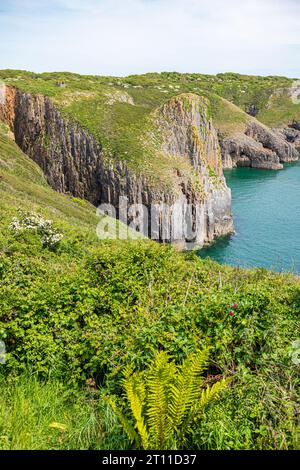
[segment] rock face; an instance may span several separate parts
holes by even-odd
[[[6,122],[13,130],[16,142],[22,150],[42,168],[49,183],[55,190],[86,199],[95,205],[106,203],[112,204],[121,218],[120,197],[127,197],[127,205],[144,204],[148,209],[149,214],[147,226],[143,225],[141,229],[147,236],[152,227],[152,236],[158,240],[176,242],[183,246],[188,242],[194,243],[199,246],[212,241],[216,237],[230,233],[233,229],[231,213],[231,195],[223,177],[220,150],[216,133],[211,122],[207,117],[207,110],[203,99],[194,95],[182,95],[171,100],[156,112],[156,120],[163,137],[160,151],[188,160],[193,166],[196,180],[201,190],[197,188],[192,180],[179,172],[174,177],[174,191],[170,192],[164,187],[156,188],[150,185],[145,176],[136,174],[129,169],[125,161],[120,160],[106,161],[100,142],[78,124],[66,120],[50,99],[41,95],[34,96],[11,87],[6,87],[1,91],[0,119]],[[182,218],[186,219],[187,215],[186,206],[187,202],[191,213],[189,221],[194,233],[193,239],[183,236],[181,229]],[[166,234],[166,227],[173,226],[171,237]],[[159,206],[155,212],[151,211],[151,205]],[[132,220],[126,211],[127,224]],[[177,208],[164,209],[173,205]]]
[[[247,125],[245,133],[238,134],[224,139],[221,144],[222,148],[222,156],[224,168],[233,168],[237,166],[248,166],[254,168],[269,169],[278,170],[283,168],[282,164],[298,160],[298,153],[293,143],[289,142],[283,132],[273,131],[267,127],[255,120],[251,120]]]
[[[280,128],[278,129],[274,129],[274,132],[278,133],[279,135],[289,143],[293,145],[296,149],[296,150],[300,151],[300,125],[299,123],[294,121],[287,127]]]
[[[183,193],[188,203],[198,209],[193,222],[197,228],[196,243],[212,241],[216,237],[223,236],[233,231],[233,223],[231,213],[231,193],[226,184],[223,172],[221,153],[217,134],[207,114],[208,104],[204,98],[191,94],[185,94],[174,97],[159,109],[157,121],[162,133],[162,150],[171,156],[180,156],[190,161],[196,171],[198,181],[201,187],[201,191],[194,190],[190,187],[185,186],[184,179],[180,184],[183,189]]]

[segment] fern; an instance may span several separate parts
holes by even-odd
[[[192,404],[199,396],[199,391],[202,380],[201,381],[201,376],[208,363],[209,352],[207,348],[205,350],[197,352],[188,356],[182,365],[177,377],[176,384],[171,386],[171,399],[169,405],[169,411],[173,426],[177,430],[178,430],[182,422],[187,415]]]
[[[147,406],[147,412],[149,431],[153,441],[151,443],[155,448],[164,449],[166,441],[171,432],[171,422],[168,413],[168,404],[170,397],[170,382],[176,374],[176,367],[174,363],[170,363],[167,354],[162,352],[157,355],[156,359],[151,366],[147,378],[148,395]]]
[[[199,412],[200,412],[211,402],[218,398],[219,398],[220,394],[227,386],[230,382],[230,380],[228,379],[222,379],[210,387],[209,385],[202,391],[199,403]]]
[[[138,443],[140,439],[134,428],[127,418],[124,415],[120,409],[118,409],[116,402],[112,399],[108,397],[103,397],[103,398],[110,406],[112,410],[113,410],[120,422],[131,443],[135,442]]]
[[[123,380],[123,384],[128,402],[129,402],[132,413],[136,423],[136,427],[140,436],[143,448],[148,450],[149,444],[149,434],[147,428],[145,424],[143,413],[143,408],[145,401],[146,396],[145,387],[141,380],[141,377],[137,374],[134,375]]]
[[[225,390],[229,384],[231,380],[229,379],[223,379],[213,384],[211,388],[209,385],[204,389],[200,390],[200,398],[193,403],[182,427],[185,431],[187,433],[191,432],[194,423],[200,420],[203,414],[204,409],[212,402],[216,400],[220,397],[221,392]],[[181,440],[185,442],[185,436],[181,434]]]
[[[204,408],[219,397],[221,393],[228,385],[228,380],[223,379],[210,387],[202,388],[203,380],[202,375],[208,364],[209,350],[205,349],[189,355],[180,366],[176,365],[165,352],[158,353],[147,371],[140,373],[133,373],[131,369],[126,369],[122,384],[125,394],[126,401],[129,405],[134,425],[125,417],[123,412],[117,408],[115,402],[111,402],[112,407],[119,418],[120,422],[131,441],[136,443],[136,446],[145,449],[173,449],[183,447],[192,431],[193,424],[201,418]]]

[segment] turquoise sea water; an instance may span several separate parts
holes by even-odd
[[[210,247],[199,252],[200,257],[210,257],[222,263],[247,267],[264,267],[278,271],[291,271],[295,273],[300,273],[300,162],[293,164],[285,165],[284,171],[277,171],[259,170],[247,168],[239,168],[225,172],[227,183],[232,191],[232,204],[236,234],[219,240]]]

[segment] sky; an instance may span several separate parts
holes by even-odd
[[[234,72],[263,75],[282,75],[296,78],[300,77],[300,0],[52,0],[0,0],[0,68],[24,69],[37,72],[50,71],[69,71],[87,74],[124,76],[131,74],[167,71],[208,73]]]

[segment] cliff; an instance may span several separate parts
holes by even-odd
[[[289,141],[287,136],[284,132],[280,132],[276,130],[272,130],[255,120],[250,120],[243,132],[237,133],[227,137],[221,141],[223,163],[224,167],[229,169],[238,166],[248,166],[254,168],[269,169],[278,170],[283,168],[283,163],[290,163],[298,160],[298,152],[293,142]]]
[[[108,159],[106,150],[96,136],[73,119],[66,117],[50,98],[41,94],[32,94],[10,86],[4,86],[1,93],[0,118],[10,126],[20,149],[36,162],[42,169],[50,185],[58,192],[67,193],[86,199],[95,205],[109,203],[116,207],[117,215],[121,217],[120,197],[124,196],[128,198],[128,205],[141,204],[147,206],[149,215],[147,225],[140,226],[139,230],[148,235],[151,227],[153,237],[161,241],[172,241],[184,246],[187,241],[200,246],[232,231],[231,198],[222,173],[220,150],[216,133],[207,114],[207,101],[190,93],[173,98],[153,111],[149,119],[149,126],[142,135],[147,152],[152,151],[152,158],[157,161],[161,160],[168,165],[168,173],[172,179],[164,185],[158,174],[155,182],[144,172],[132,168],[128,162],[115,154]],[[182,231],[182,224],[188,216],[193,237],[185,237]],[[131,224],[133,215],[129,210],[124,221]],[[146,152],[140,159],[150,158]],[[154,213],[150,210],[153,206],[157,207]],[[173,232],[169,233],[169,226],[173,227]],[[133,106],[131,102],[124,106]],[[191,206],[186,209],[187,202]]]
[[[222,98],[214,98],[213,105],[213,109],[214,121],[218,132],[222,153],[223,167],[229,169],[239,166],[246,166],[254,168],[278,170],[283,169],[283,164],[298,160],[298,152],[296,148],[295,143],[288,139],[283,130],[271,129],[233,104]]]
[[[300,151],[300,119],[299,122],[295,121],[293,121],[286,126],[281,127],[277,129],[273,130],[278,133],[281,137],[294,146],[296,150]]]
[[[99,223],[99,218],[92,204],[86,201],[74,198],[70,195],[62,194],[55,191],[47,184],[44,174],[38,165],[22,152],[15,142],[12,134],[7,126],[0,122],[0,222],[1,226],[0,235],[0,244],[2,241],[2,248],[0,252],[0,257],[5,253],[9,252],[8,248],[9,242],[13,234],[9,227],[14,217],[18,216],[17,209],[38,214],[46,220],[50,220],[64,233],[64,238],[72,236],[75,244],[83,242],[87,245],[93,246],[98,242],[95,228]],[[118,221],[106,218],[106,224],[99,225],[97,231],[99,235],[114,237],[116,233],[121,240],[129,232],[131,238],[142,238],[140,234],[133,233],[129,228]],[[31,248],[26,253],[27,257],[32,254]]]

